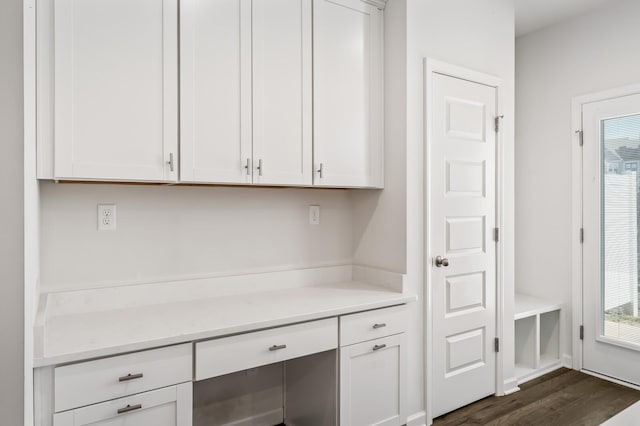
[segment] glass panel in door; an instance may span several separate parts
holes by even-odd
[[[601,219],[602,232],[601,241],[601,306],[600,329],[603,337],[631,346],[640,345],[640,316],[638,308],[639,294],[640,236],[638,232],[640,225],[640,114],[604,119],[601,124],[602,151],[601,155],[602,167],[601,192],[602,190]]]

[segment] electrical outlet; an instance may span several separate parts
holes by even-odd
[[[320,223],[320,206],[318,205],[310,205],[309,208],[309,223],[312,225],[319,225]]]
[[[107,230],[116,230],[116,204],[100,204],[96,207],[98,207],[97,212],[98,230],[102,231]]]

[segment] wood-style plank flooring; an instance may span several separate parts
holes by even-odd
[[[433,420],[435,426],[472,425],[531,425],[584,426],[599,425],[634,403],[640,399],[640,392],[623,386],[619,385],[573,370],[563,368],[521,385],[519,392],[503,397],[489,397]]]

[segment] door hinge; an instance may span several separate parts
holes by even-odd
[[[500,350],[500,341],[498,337],[497,336],[494,340],[494,350],[497,354]]]
[[[494,228],[493,233],[493,237],[495,242],[499,242],[500,232],[499,228]]]
[[[584,228],[580,228],[580,243],[583,244],[584,242]]]
[[[584,327],[585,326],[581,325],[579,327],[579,336],[580,340],[584,340]]]
[[[584,142],[584,135],[583,130],[578,130],[574,133],[576,133],[578,137],[580,147],[581,146],[583,146]]]
[[[498,115],[500,116],[496,116],[494,120],[494,126],[496,134],[500,129],[500,121],[503,117],[504,119],[504,115]]]

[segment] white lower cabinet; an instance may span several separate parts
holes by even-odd
[[[398,426],[406,423],[406,314],[406,306],[397,306],[344,316],[340,317],[340,416],[340,426]]]
[[[101,426],[140,426],[144,425],[165,426],[190,426],[192,422],[192,383],[189,382],[131,396],[58,413],[54,415],[54,426],[82,426],[86,425]]]
[[[292,425],[319,426],[398,426],[406,423],[406,338],[407,308],[401,305],[222,337],[54,367],[40,374],[36,390],[42,397],[36,408],[42,417],[37,426],[210,426],[214,424],[274,424],[280,422]]]
[[[343,347],[340,351],[340,424],[344,426],[369,426],[373,425],[388,426],[402,425],[406,422],[405,407],[405,349],[405,333]]]

